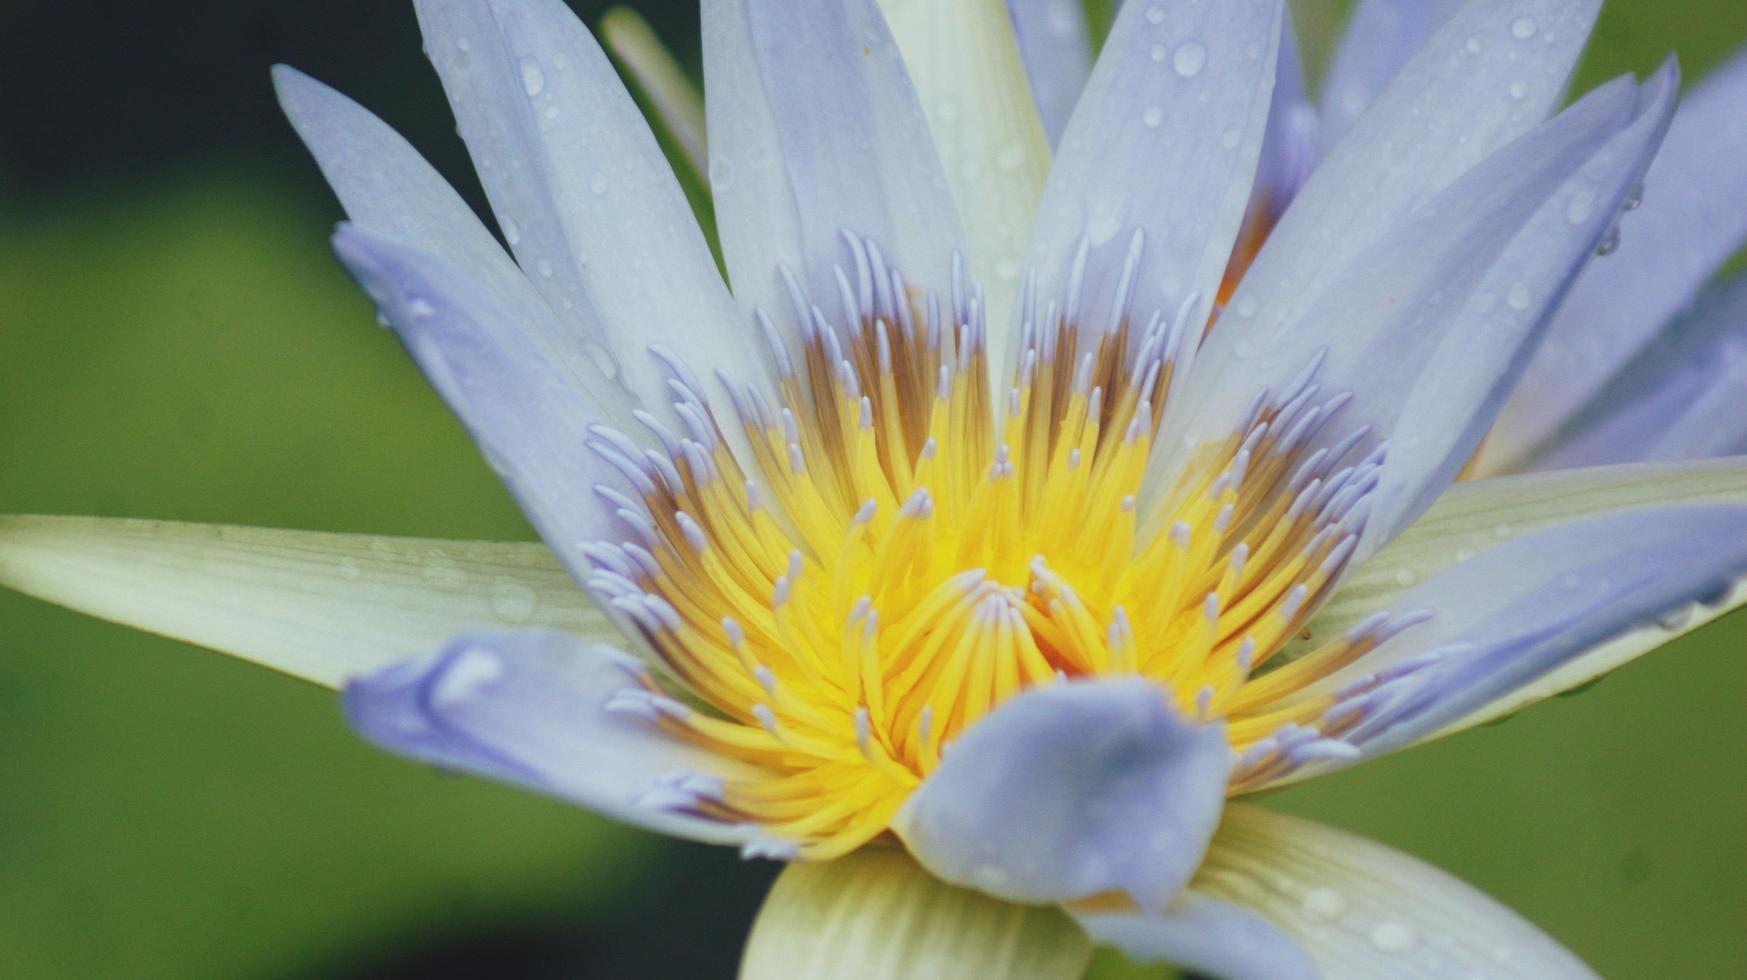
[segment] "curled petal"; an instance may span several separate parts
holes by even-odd
[[[670,737],[639,715],[612,710],[613,698],[636,683],[641,664],[619,652],[558,631],[464,632],[430,658],[398,663],[345,685],[345,715],[364,737],[378,746],[428,763],[516,784],[649,829],[713,843],[743,843],[753,830],[692,813],[718,792],[723,780],[744,774],[743,768]]]
[[[1067,901],[1110,891],[1123,891],[1147,908],[1162,908],[1189,879],[1218,820],[1232,758],[1220,725],[1197,725],[1180,717],[1159,688],[1146,681],[1068,682],[1023,693],[1002,705],[950,746],[939,769],[911,796],[893,826],[924,867],[948,881],[1019,902]]]

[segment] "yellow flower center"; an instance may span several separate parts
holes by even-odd
[[[1350,555],[1377,458],[1342,464],[1363,436],[1308,451],[1344,399],[1321,397],[1310,379],[1259,402],[1244,426],[1222,444],[1202,447],[1175,489],[1141,511],[1142,481],[1172,386],[1199,341],[1204,323],[1193,302],[1177,318],[1087,331],[1070,308],[1029,317],[1015,379],[1001,396],[992,395],[977,299],[958,296],[948,317],[876,265],[842,291],[848,330],[838,331],[813,307],[792,351],[764,320],[779,371],[775,400],[751,387],[733,392],[754,459],[736,460],[683,368],[674,367],[686,437],[648,420],[667,452],[642,454],[626,437],[604,431],[598,447],[642,492],[618,502],[639,538],[620,546],[594,545],[594,588],[626,614],[672,677],[646,673],[616,704],[755,768],[745,780],[686,782],[686,807],[725,820],[762,826],[761,853],[822,859],[846,852],[878,835],[959,734],[1019,691],[1069,678],[1137,675],[1153,680],[1184,717],[1223,721],[1239,761],[1233,788],[1279,770],[1291,741],[1339,735],[1335,695],[1301,690],[1382,640],[1397,625],[1378,621],[1259,677]]]

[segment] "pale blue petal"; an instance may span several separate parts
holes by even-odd
[[[1439,26],[1445,23],[1460,5],[1460,0],[1360,0],[1353,10],[1328,69],[1321,98],[1321,134],[1324,154],[1339,140]]]
[[[1658,330],[1691,301],[1698,288],[1747,238],[1747,54],[1742,54],[1698,85],[1682,101],[1659,154],[1645,177],[1642,208],[1623,217],[1618,251],[1591,264],[1555,318],[1546,339],[1489,437],[1483,462],[1493,471],[1519,467],[1542,443],[1572,421],[1572,415],[1652,340]]]
[[[894,829],[924,866],[945,880],[1013,901],[1036,903],[1067,901],[1110,891],[1123,891],[1147,909],[1160,909],[1174,897],[1197,867],[1223,806],[1231,755],[1220,724],[1199,725],[1180,718],[1159,687],[1140,678],[1097,682],[1068,682],[1027,692],[1009,700],[951,744],[940,767],[914,793],[894,822]]]
[[[1070,117],[1090,74],[1093,52],[1083,6],[1080,0],[1006,0],[1036,105],[1052,145],[1057,142]]]
[[[555,369],[579,389],[590,393],[591,402],[623,424],[631,421],[629,399],[624,391],[607,381],[496,240],[444,179],[420,157],[412,147],[381,120],[336,91],[286,66],[277,66],[272,76],[284,111],[313,154],[350,218],[359,228],[429,254],[465,276],[526,330]]]
[[[549,545],[580,582],[591,569],[579,546],[611,535],[614,508],[594,492],[596,484],[621,482],[605,462],[587,449],[589,426],[602,420],[599,412],[555,371],[525,334],[523,325],[488,291],[444,261],[348,224],[335,235],[334,250],[397,331],[434,386],[461,419]]]
[[[640,112],[600,47],[562,0],[513,0],[490,4],[469,0],[418,0],[416,5],[425,39],[484,187],[522,268],[561,318],[573,324],[575,342],[650,409],[672,404],[671,373],[649,348],[662,347],[681,354],[702,373],[720,368],[744,382],[766,377],[754,326],[735,310],[682,190]],[[696,395],[712,402],[720,414],[733,411],[725,389],[709,384]],[[732,438],[739,427],[723,427]]]
[[[1475,0],[1457,13],[1406,65],[1300,190],[1245,276],[1219,325],[1208,337],[1179,399],[1183,409],[1166,422],[1165,445],[1187,440],[1189,424],[1225,382],[1255,375],[1245,359],[1252,352],[1270,350],[1359,258],[1485,158],[1536,126],[1557,102],[1594,19],[1600,0]],[[1155,453],[1154,491],[1169,487],[1172,463],[1181,464],[1188,453]],[[1239,395],[1245,405],[1255,393],[1253,387]]]
[[[716,843],[742,843],[752,831],[685,812],[683,793],[705,800],[719,790],[723,779],[745,774],[740,767],[673,738],[639,716],[610,709],[615,694],[635,685],[636,660],[556,630],[488,631],[461,634],[430,658],[403,662],[346,683],[343,701],[346,717],[365,738],[382,748],[432,764],[519,785],[658,832]]]
[[[1604,643],[1723,599],[1747,572],[1747,507],[1711,505],[1639,509],[1573,522],[1517,538],[1459,564],[1391,600],[1395,611],[1426,610],[1431,616],[1311,689],[1337,693],[1345,705],[1329,713],[1350,723],[1336,735],[1371,758],[1423,740]],[[1356,762],[1356,758],[1313,762],[1291,775],[1293,779]]]
[[[1386,542],[1447,484],[1480,437],[1560,295],[1607,228],[1630,186],[1641,175],[1666,121],[1676,81],[1670,69],[1641,89],[1624,79],[1604,87],[1544,126],[1501,151],[1417,210],[1322,291],[1320,300],[1301,318],[1251,336],[1254,349],[1234,348],[1221,387],[1181,429],[1196,440],[1226,438],[1261,389],[1280,397],[1291,380],[1318,363],[1313,379],[1326,393],[1351,393],[1352,401],[1318,439],[1330,443],[1366,427],[1366,443],[1386,452],[1357,557]],[[1262,315],[1243,305],[1242,291],[1208,342],[1218,341],[1236,314],[1239,330]],[[1572,223],[1570,202],[1582,194],[1596,204]]]
[[[1588,402],[1577,410],[1567,431],[1557,436],[1548,450],[1532,458],[1530,469],[1559,469],[1641,461],[1689,460],[1747,453],[1747,328],[1747,276],[1707,289],[1693,308],[1667,327]]]
[[[1127,5],[1119,13],[1079,105],[1063,137],[1034,221],[1029,257],[1040,287],[1040,307],[1063,296],[1063,309],[1077,306],[1081,330],[1102,331],[1130,307],[1143,323],[1157,309],[1172,317],[1188,297],[1197,296],[1203,317],[1213,300],[1251,193],[1267,121],[1283,16],[1281,0],[1236,0],[1221,4]],[[1079,299],[1063,295],[1083,242],[1091,251]],[[1119,279],[1132,276],[1132,298],[1117,296]],[[1130,272],[1124,262],[1138,250],[1138,261]]]
[[[1269,228],[1285,210],[1317,164],[1320,116],[1308,97],[1299,41],[1290,10],[1287,6],[1280,39],[1274,89],[1266,136],[1263,143],[1252,205],[1252,216],[1265,217]]]
[[[744,309],[762,308],[787,323],[790,304],[778,268],[792,269],[819,303],[837,295],[834,274],[837,265],[855,269],[841,235],[846,230],[871,240],[910,286],[947,295],[953,255],[963,247],[958,216],[927,123],[897,47],[874,0],[798,4],[782,0],[705,0],[702,14],[711,182],[724,255],[736,297]]]
[[[1437,868],[1371,840],[1261,807],[1239,803],[1231,805],[1189,893],[1220,901],[1260,916],[1299,946],[1317,975],[1332,980],[1595,980],[1595,973],[1550,937],[1501,904]],[[1263,961],[1241,964],[1229,952],[1226,970],[1212,964],[1203,970],[1230,980],[1264,980],[1305,974]],[[1262,934],[1249,941],[1279,944],[1283,939]]]
[[[1441,339],[1395,416],[1380,417],[1393,422],[1392,445],[1375,498],[1373,517],[1360,548],[1361,556],[1381,546],[1418,517],[1454,480],[1481,443],[1545,333],[1548,322],[1620,207],[1641,179],[1667,129],[1679,83],[1672,60],[1639,90],[1635,117],[1623,131],[1588,157],[1563,186],[1544,202],[1492,262],[1458,315],[1448,320]],[[1361,390],[1361,414],[1374,408]],[[1400,369],[1401,361],[1391,358],[1388,363]],[[1390,370],[1380,363],[1372,371]]]
[[[1162,912],[1146,912],[1138,909],[1082,911],[1069,907],[1069,912],[1096,943],[1121,949],[1129,958],[1141,964],[1166,963],[1223,980],[1317,980],[1322,976],[1303,949],[1288,935],[1265,918],[1234,903],[1200,893],[1191,886]]]

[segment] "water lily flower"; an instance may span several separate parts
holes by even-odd
[[[1093,941],[1221,977],[1590,976],[1582,961],[1498,904],[1411,857],[1235,800],[1465,729],[1581,683],[1747,601],[1747,461],[1619,448],[1687,423],[1629,406],[1593,422],[1589,406],[1692,291],[1738,224],[1669,255],[1650,298],[1585,266],[1598,249],[1625,257],[1665,168],[1684,175],[1744,73],[1728,68],[1673,128],[1676,68],[1610,81],[1559,110],[1597,0],[1469,0],[1416,27],[1363,4],[1320,113],[1305,98],[1281,0],[1138,0],[1123,6],[1088,76],[1045,51],[1078,35],[1054,4],[997,2],[704,0],[706,144],[693,125],[679,150],[709,175],[727,283],[658,144],[600,47],[560,0],[417,0],[426,40],[509,251],[405,141],[355,103],[289,68],[275,71],[282,103],[348,212],[333,247],[520,501],[546,546],[447,543],[136,523],[16,517],[0,527],[0,582],[342,688],[347,717],[368,740],[416,759],[512,782],[651,829],[789,862],[752,936],[745,976],[1078,975]],[[1556,442],[1547,460],[1593,442],[1648,461],[1455,483],[1477,453],[1532,456],[1577,419],[1611,434]],[[1576,390],[1554,386],[1574,317],[1628,297]],[[1671,366],[1632,382],[1723,398],[1739,366],[1692,378]],[[1659,212],[1656,241],[1687,243],[1697,221],[1686,201]],[[686,97],[670,71],[645,58],[632,76],[675,106]],[[1722,334],[1693,328],[1670,358],[1683,360]]]

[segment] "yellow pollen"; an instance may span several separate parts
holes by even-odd
[[[1067,679],[1135,675],[1151,679],[1184,717],[1223,721],[1239,762],[1232,789],[1287,765],[1276,744],[1319,723],[1330,738],[1355,720],[1333,694],[1309,687],[1391,634],[1400,624],[1379,621],[1274,670],[1260,670],[1292,638],[1351,552],[1372,462],[1343,462],[1360,438],[1329,446],[1312,438],[1341,405],[1308,382],[1260,401],[1241,429],[1221,443],[1200,446],[1179,485],[1146,515],[1136,508],[1172,381],[1205,322],[1117,319],[1114,330],[1091,330],[1051,309],[1025,328],[1022,361],[1004,394],[992,394],[977,301],[956,297],[947,311],[913,294],[861,253],[859,293],[843,285],[846,328],[833,327],[814,309],[788,344],[763,320],[780,376],[773,395],[736,387],[737,420],[710,417],[689,376],[676,377],[684,437],[651,423],[666,452],[643,453],[624,435],[604,432],[595,448],[626,473],[639,494],[615,499],[637,537],[621,545],[597,545],[593,588],[621,610],[664,667],[640,675],[637,705],[667,730],[751,765],[754,775],[698,795],[693,810],[725,821],[751,823],[785,855],[827,859],[884,833],[898,809],[966,729],[1020,691]],[[737,425],[751,445],[750,459],[735,459],[719,426]]]

